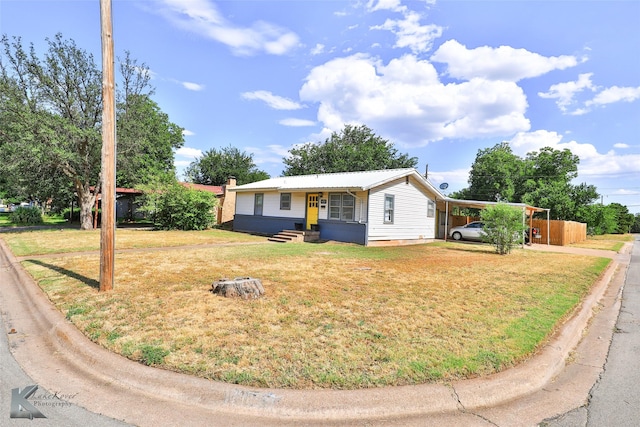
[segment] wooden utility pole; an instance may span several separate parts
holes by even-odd
[[[114,53],[112,27],[111,0],[100,0],[101,34],[102,45],[103,99],[102,130],[102,162],[101,166],[102,186],[101,196],[102,206],[101,235],[100,292],[113,290],[114,277],[115,223],[115,173],[116,153],[115,100]]]

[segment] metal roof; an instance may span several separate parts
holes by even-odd
[[[265,191],[324,191],[328,190],[343,191],[365,191],[396,180],[409,176],[413,178],[440,198],[445,198],[430,182],[413,168],[404,168],[400,169],[394,169],[367,171],[304,175],[298,176],[289,176],[272,178],[231,188],[228,190],[240,192]]]

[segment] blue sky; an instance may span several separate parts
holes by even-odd
[[[150,67],[156,92],[153,98],[173,121],[185,129],[185,146],[176,153],[176,166],[181,170],[205,150],[232,145],[251,154],[259,168],[276,177],[284,170],[282,159],[295,144],[322,141],[347,123],[364,124],[395,144],[399,151],[418,158],[421,173],[429,164],[429,178],[434,184],[449,183],[446,193],[467,187],[468,172],[478,151],[506,140],[520,157],[541,147],[568,148],[581,159],[578,181],[596,185],[605,204],[615,202],[627,205],[632,213],[640,212],[640,1],[435,1],[365,0],[361,1],[253,0],[216,1],[204,0],[112,0],[115,52],[121,57],[126,50]],[[99,0],[58,1],[0,0],[0,33],[19,37],[43,51],[46,39],[59,32],[93,54],[100,65]]]

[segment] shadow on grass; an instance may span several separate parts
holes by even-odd
[[[496,251],[494,246],[488,243],[471,241],[456,241],[454,242],[450,241],[444,242],[439,242],[443,247],[449,250],[456,251],[475,253],[479,253],[494,254],[499,255]],[[512,247],[513,249],[521,247],[520,245]]]
[[[49,269],[58,273],[79,281],[80,282],[97,290],[99,290],[100,286],[99,281],[86,277],[69,270],[50,264],[34,259],[28,259],[23,261],[26,262],[41,266]]]
[[[79,225],[75,224],[68,224],[65,223],[61,224],[53,224],[31,225],[16,225],[12,224],[8,225],[0,225],[0,233],[26,233],[36,231],[49,230],[76,229],[80,229]]]

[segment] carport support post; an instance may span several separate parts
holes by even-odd
[[[101,33],[102,43],[103,97],[102,132],[102,162],[101,166],[102,184],[101,258],[100,263],[100,292],[113,290],[114,274],[115,218],[115,169],[116,155],[115,126],[114,53],[112,29],[111,0],[100,0]]]

